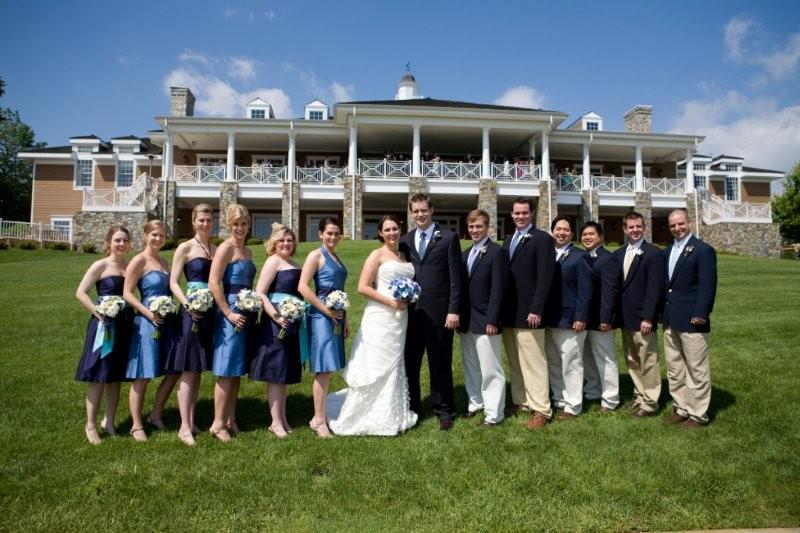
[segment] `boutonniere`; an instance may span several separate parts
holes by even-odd
[[[559,260],[560,263],[563,263],[570,254],[570,249],[568,249],[564,251]]]
[[[684,258],[688,257],[688,255],[692,253],[694,249],[694,246],[691,245],[686,247],[683,254]]]
[[[520,242],[523,243],[527,242],[532,236],[530,233],[526,233],[522,235],[520,239]]]
[[[636,256],[640,256],[644,255],[644,251],[640,249],[637,249],[635,253]]]
[[[441,232],[442,231],[437,230],[433,232],[433,240],[436,241],[441,240],[442,237]]]
[[[596,259],[598,256],[597,252],[594,250],[593,249],[590,253],[590,257],[594,259]]]
[[[487,247],[488,246],[484,245],[479,248],[478,249],[477,253],[479,258],[482,258],[483,256],[487,251]]]

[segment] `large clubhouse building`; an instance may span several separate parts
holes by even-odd
[[[592,111],[563,127],[568,115],[564,112],[423,98],[415,78],[407,73],[399,82],[394,100],[340,102],[332,106],[317,100],[306,105],[302,119],[276,119],[269,103],[258,98],[243,105],[243,117],[194,117],[194,96],[189,88],[171,88],[170,116],[155,117],[160,128],[148,132],[146,137],[125,136],[104,140],[92,135],[72,137],[68,146],[43,148],[18,154],[35,164],[31,221],[68,227],[74,244],[99,243],[111,222],[123,222],[138,235],[147,218],[164,218],[175,238],[191,236],[191,208],[202,201],[222,210],[233,201],[245,205],[253,216],[253,237],[266,238],[272,223],[279,220],[297,230],[301,240],[315,240],[319,218],[334,214],[342,219],[346,238],[373,239],[380,215],[393,212],[406,220],[408,197],[422,191],[432,197],[437,221],[466,237],[465,213],[479,206],[492,215],[492,234],[501,239],[514,228],[509,213],[515,197],[531,197],[537,206],[537,227],[549,230],[549,220],[565,214],[579,224],[592,219],[603,223],[608,241],[622,242],[622,216],[633,208],[645,215],[649,238],[660,244],[670,240],[665,218],[672,208],[688,208],[700,237],[723,250],[759,255],[777,256],[779,246],[778,227],[771,222],[770,183],[783,178],[783,172],[748,167],[740,157],[702,155],[698,152],[703,136],[652,133],[652,107],[636,105],[625,116],[625,132],[605,131],[602,117]]]

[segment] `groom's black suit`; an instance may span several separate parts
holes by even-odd
[[[458,235],[433,223],[431,236],[423,257],[419,255],[415,243],[416,229],[402,236],[398,247],[412,262],[415,272],[415,279],[422,289],[420,299],[409,308],[405,350],[405,365],[408,381],[411,410],[421,414],[420,372],[423,356],[427,348],[429,368],[432,410],[440,420],[452,420],[455,415],[453,395],[452,358],[453,331],[444,327],[448,313],[459,313],[462,279],[462,265]]]

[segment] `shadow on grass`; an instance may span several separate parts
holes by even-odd
[[[717,415],[736,404],[736,397],[727,390],[714,386],[712,382],[711,402],[708,411],[709,423],[713,422]],[[621,374],[619,384],[621,405],[629,404],[633,399],[633,384],[629,374]],[[661,392],[659,398],[659,413],[667,408],[671,411],[672,400],[669,390],[669,384],[667,379],[661,379]]]

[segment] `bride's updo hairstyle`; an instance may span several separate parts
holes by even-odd
[[[383,237],[379,234],[383,231],[383,226],[387,221],[391,221],[395,222],[398,226],[398,228],[402,228],[400,222],[396,216],[391,214],[386,214],[388,215],[383,215],[379,221],[378,226],[378,234],[376,238],[381,242],[385,242]]]
[[[267,256],[270,256],[274,254],[276,250],[278,241],[282,239],[287,234],[291,235],[293,240],[293,246],[291,256],[295,255],[297,247],[297,238],[294,232],[288,227],[280,223],[276,222],[272,224],[272,229],[270,237],[264,244]]]

